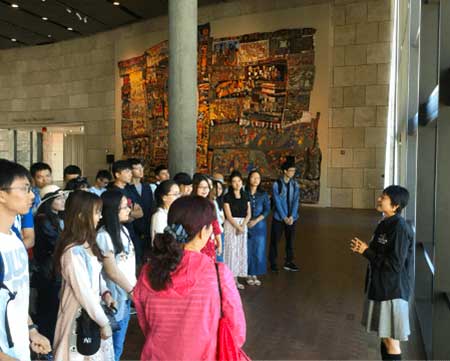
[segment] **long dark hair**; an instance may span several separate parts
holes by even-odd
[[[156,290],[165,290],[171,283],[171,272],[175,271],[181,261],[183,254],[183,247],[169,231],[162,234],[155,235],[153,251],[149,259],[150,269],[148,276],[153,289]],[[202,229],[205,226],[209,226],[216,217],[214,205],[206,198],[198,196],[187,196],[177,199],[171,206],[168,215],[168,225],[182,225],[188,236],[188,241],[192,240]]]
[[[163,207],[164,205],[163,197],[167,195],[170,191],[173,185],[177,185],[176,181],[170,180],[165,180],[158,185],[155,191],[155,199],[158,207]]]
[[[62,231],[61,224],[60,222],[63,218],[64,213],[62,212],[55,213],[51,207],[53,203],[58,197],[53,198],[48,200],[41,204],[41,206],[39,207],[35,216],[35,224],[41,224],[48,220],[50,224],[58,233]]]
[[[102,208],[102,203],[101,198],[92,193],[78,190],[70,193],[65,205],[65,225],[60,237],[60,242],[57,244],[54,257],[55,261],[55,269],[59,274],[61,271],[61,258],[65,250],[70,247],[81,245],[87,242],[93,253],[101,263],[103,258],[100,250],[96,242],[96,237],[97,233],[94,225],[93,218],[94,212]]]
[[[198,174],[194,177],[193,182],[193,191],[192,193],[193,195],[197,195],[197,191],[199,186],[202,181],[205,181],[207,184],[209,189],[209,193],[208,196],[210,195],[212,190],[210,187],[207,176],[202,174]]]
[[[103,226],[111,238],[114,248],[115,254],[119,254],[123,252],[124,248],[121,238],[121,234],[122,226],[119,220],[119,209],[121,201],[124,196],[123,193],[116,189],[112,189],[104,192],[101,196],[103,202],[102,215],[102,219],[99,225]]]

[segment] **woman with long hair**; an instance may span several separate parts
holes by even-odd
[[[180,195],[180,189],[176,182],[172,180],[165,180],[158,185],[155,191],[155,198],[157,206],[157,209],[151,218],[151,237],[152,245],[156,234],[162,233],[167,225],[167,217],[169,209],[171,205]]]
[[[221,238],[222,230],[220,225],[217,218],[212,222],[213,229],[213,233],[210,239],[202,250],[202,252],[209,256],[215,261],[216,257],[216,253],[221,256],[222,252],[222,245]],[[211,193],[212,193],[212,189],[210,185],[206,176],[200,175],[194,178],[193,185],[193,195],[201,196],[201,197],[209,199],[214,203]]]
[[[223,264],[218,264],[217,269],[208,256],[200,252],[212,234],[212,223],[216,216],[213,204],[205,198],[197,196],[185,196],[175,201],[169,210],[168,225],[163,234],[158,234],[155,238],[153,251],[148,264],[144,266],[135,289],[134,298],[140,326],[145,336],[145,341],[140,360],[216,360],[216,353],[221,302],[217,277],[219,273],[222,293],[222,309],[224,316],[228,318],[236,344],[241,347],[245,340],[246,325],[241,301],[230,270]]]
[[[214,202],[216,209],[216,213],[218,221],[222,231],[221,237],[221,241],[222,251],[220,255],[218,253],[216,260],[219,262],[224,262],[223,254],[224,244],[224,225],[225,217],[223,205],[223,194],[224,188],[223,183],[219,180],[213,180],[213,196]]]
[[[92,193],[83,191],[73,191],[66,200],[65,226],[55,251],[55,268],[62,276],[61,298],[54,339],[55,360],[61,361],[78,360],[114,360],[114,352],[111,337],[112,333],[109,321],[101,305],[102,300],[109,307],[114,305],[114,301],[101,275],[103,257],[96,241],[96,228],[101,217],[102,207],[102,201],[98,196]],[[76,349],[76,320],[82,308],[92,320],[99,326],[102,340],[101,347],[97,353],[89,357],[81,355]]]
[[[52,343],[56,323],[59,304],[59,293],[61,285],[61,278],[57,277],[54,271],[53,255],[61,233],[64,227],[63,214],[65,207],[66,192],[63,191],[55,185],[47,185],[41,189],[40,193],[41,197],[41,201],[37,208],[37,212],[35,216],[35,245],[33,249],[33,261],[34,269],[32,282],[37,291],[36,310],[35,321],[39,328],[40,332],[48,338]]]
[[[243,179],[240,172],[235,171],[230,175],[231,188],[224,197],[224,209],[226,218],[224,226],[224,261],[230,268],[236,279],[236,284],[239,289],[243,289],[246,287],[238,281],[238,277],[247,277],[248,272],[247,245],[247,225],[251,217],[251,207],[247,193],[243,189]]]
[[[265,274],[267,269],[266,258],[266,246],[267,230],[266,219],[270,213],[270,202],[268,194],[261,189],[261,174],[256,170],[252,170],[248,176],[246,188],[250,199],[251,211],[252,217],[248,224],[248,273],[247,284],[250,285],[261,286],[261,281],[256,277]]]
[[[118,190],[112,189],[103,193],[101,197],[103,204],[101,226],[97,235],[97,243],[103,255],[103,267],[106,284],[116,302],[117,313],[115,314],[115,318],[121,328],[113,332],[113,342],[116,361],[120,360],[130,317],[130,306],[133,289],[136,283],[136,259],[134,247],[127,229],[122,225],[128,221],[131,210],[128,204],[127,198]]]

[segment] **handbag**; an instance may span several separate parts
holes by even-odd
[[[96,322],[91,319],[86,311],[82,308],[80,316],[76,320],[76,345],[78,353],[85,356],[91,356],[98,352],[100,348],[101,341],[100,330],[100,326]]]
[[[222,301],[222,294],[220,278],[217,262],[215,265],[216,269],[218,284],[220,300],[220,316],[218,328],[217,353],[216,357],[218,361],[249,361],[251,360],[245,352],[237,345],[232,332],[231,321],[223,314]]]

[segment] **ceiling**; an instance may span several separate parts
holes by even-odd
[[[36,45],[41,45],[88,35],[108,30],[145,19],[156,17],[167,14],[168,0],[39,0],[0,0],[0,49]],[[203,6],[215,3],[225,2],[227,0],[198,0],[199,6]]]

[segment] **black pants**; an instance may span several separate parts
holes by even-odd
[[[293,243],[295,239],[295,233],[296,221],[292,225],[288,225],[281,221],[273,219],[272,223],[271,232],[271,238],[269,254],[269,261],[271,265],[276,265],[277,258],[278,254],[278,244],[284,232],[286,240],[285,249],[285,262],[292,262],[294,257],[293,252]]]
[[[61,286],[61,282],[41,279],[37,286],[37,298],[36,315],[34,320],[38,327],[40,333],[49,339],[49,340],[52,345],[54,338],[54,334],[56,326],[59,306],[60,301],[59,296]]]

